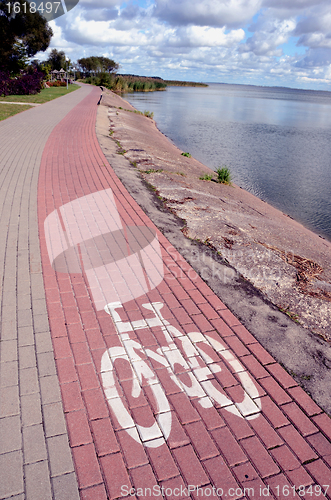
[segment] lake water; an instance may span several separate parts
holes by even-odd
[[[283,88],[271,88],[240,85],[210,84],[208,88],[190,87],[168,87],[166,91],[128,94],[123,97],[139,110],[153,111],[158,128],[178,146],[212,169],[224,166],[230,168],[233,182],[289,215],[317,233],[331,240],[331,92],[298,90]]]

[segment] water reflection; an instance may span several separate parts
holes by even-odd
[[[139,109],[153,111],[158,127],[181,149],[189,152],[199,160],[213,169],[223,165],[230,167],[234,182],[277,207],[317,232],[331,238],[331,93],[327,92],[231,85],[212,84],[207,88],[192,88],[170,87],[164,92],[130,94],[124,97]]]

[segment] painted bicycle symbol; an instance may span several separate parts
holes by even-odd
[[[147,302],[142,305],[146,313],[140,320],[126,321],[121,319],[124,305],[134,299],[148,297],[148,292],[156,288],[164,279],[164,269],[161,251],[155,229],[144,226],[129,226],[125,224],[118,209],[111,188],[75,200],[62,206],[47,217],[44,224],[47,248],[53,268],[58,272],[76,273],[83,272],[87,279],[96,311],[105,311],[111,318],[118,334],[120,344],[105,350],[101,362],[101,375],[104,392],[110,408],[120,427],[126,431],[135,441],[143,443],[147,447],[159,447],[163,441],[157,438],[169,438],[172,427],[171,407],[157,371],[163,369],[178,391],[183,392],[190,398],[196,399],[201,407],[207,409],[215,404],[240,418],[253,419],[260,415],[261,403],[258,390],[248,372],[213,331],[203,335],[199,332],[184,333],[162,316],[163,302]],[[123,398],[117,374],[119,364],[126,367],[130,374],[130,397],[137,398],[147,390],[153,402],[153,422],[145,425],[137,422]],[[232,401],[226,393],[217,377],[222,372],[222,362],[229,367],[242,386],[242,401]],[[158,333],[158,345],[145,347],[135,333],[145,329]]]
[[[167,397],[157,376],[157,370],[152,370],[145,358],[153,360],[161,366],[165,367],[172,381],[190,397],[197,398],[202,408],[209,408],[215,402],[228,411],[242,418],[252,419],[258,417],[261,407],[258,391],[250,376],[241,364],[221,342],[208,334],[203,335],[199,332],[191,332],[186,335],[170,324],[162,315],[163,303],[159,302],[143,304],[144,309],[154,312],[154,317],[130,322],[122,322],[118,310],[122,307],[122,303],[117,302],[106,305],[105,311],[111,315],[123,345],[108,349],[103,355],[101,365],[101,371],[104,390],[110,407],[114,413],[120,425],[137,441],[141,441],[148,447],[160,446],[159,442],[155,438],[163,436],[166,440],[171,432],[171,410]],[[155,421],[149,428],[136,424],[123,402],[117,388],[115,369],[117,359],[125,361],[132,371],[132,397],[139,397],[143,381],[148,384],[153,394],[157,409],[157,416]],[[242,401],[237,403],[230,400],[213,376],[222,369],[215,361],[215,352],[229,364],[237,375],[244,389],[244,397]],[[154,350],[150,348],[145,348],[138,342],[130,338],[129,333],[147,327],[151,328],[160,327],[166,340],[165,345]],[[138,434],[133,431],[134,427],[138,430]]]

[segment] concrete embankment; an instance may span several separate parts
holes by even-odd
[[[210,169],[193,158],[188,158],[159,131],[153,121],[140,114],[128,103],[113,93],[105,91],[98,115],[98,139],[108,160],[132,195],[153,221],[208,284],[259,340],[313,396],[315,400],[331,413],[331,343],[331,243],[321,238],[284,214],[235,185],[229,186],[199,179],[202,175],[212,173]]]

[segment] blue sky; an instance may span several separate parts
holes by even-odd
[[[65,52],[74,61],[81,57],[93,55],[102,55],[112,58],[121,65],[120,72],[196,81],[238,83],[272,86],[276,85],[300,88],[331,90],[331,0],[126,0],[80,0],[79,4],[65,15],[50,23],[54,32],[50,49],[54,47]],[[47,53],[39,56],[44,59]]]

